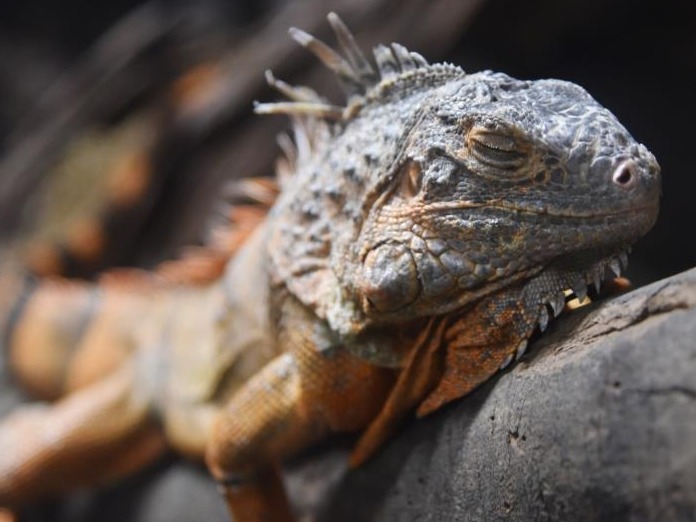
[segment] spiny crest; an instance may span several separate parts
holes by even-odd
[[[340,18],[334,13],[330,13],[327,18],[336,36],[342,54],[311,35],[297,28],[290,28],[289,33],[294,40],[314,54],[317,58],[335,74],[348,99],[347,108],[331,104],[309,87],[295,87],[275,78],[270,71],[265,72],[268,84],[290,100],[285,102],[256,104],[255,112],[259,114],[287,114],[293,116],[306,116],[332,120],[340,120],[350,116],[346,113],[353,101],[361,99],[384,80],[389,80],[414,70],[427,67],[429,63],[418,53],[408,51],[404,46],[394,43],[389,46],[379,45],[372,51],[376,67],[367,59],[355,41],[354,37]]]
[[[278,193],[278,186],[269,178],[244,178],[230,183],[226,190],[226,198],[230,203],[220,210],[221,219],[211,227],[209,240],[205,246],[190,247],[185,250],[180,258],[159,264],[154,271],[126,268],[113,269],[102,275],[99,281],[102,285],[113,289],[132,290],[140,291],[144,288],[166,288],[174,286],[204,286],[218,279],[222,274],[229,259],[233,256],[265,218],[269,208],[273,205]]]

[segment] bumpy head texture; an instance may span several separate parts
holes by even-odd
[[[359,52],[350,34],[334,14],[329,16],[346,57],[296,29],[291,34],[336,72],[349,97],[346,107],[333,106],[307,88],[292,88],[270,77],[270,81],[294,101],[259,106],[259,112],[293,114],[297,148],[286,147],[293,176],[273,212],[277,222],[270,254],[281,279],[303,301],[338,330],[349,334],[373,322],[392,322],[453,311],[483,294],[552,267],[590,283],[604,266],[615,268],[630,244],[647,232],[657,217],[659,193],[659,167],[650,151],[636,142],[616,118],[578,85],[558,80],[522,81],[494,72],[469,74],[449,64],[428,65],[423,58],[397,45],[378,47],[374,53],[376,68]]]

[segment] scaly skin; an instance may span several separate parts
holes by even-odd
[[[114,479],[156,457],[166,443],[187,455],[204,457],[236,521],[292,520],[278,471],[280,461],[333,432],[361,433],[351,463],[358,466],[385,442],[407,414],[425,415],[466,394],[523,353],[530,335],[563,309],[566,289],[582,299],[589,283],[598,284],[606,267],[618,272],[628,246],[648,231],[657,217],[660,170],[653,156],[579,86],[555,80],[523,81],[488,72],[469,75],[452,65],[432,65],[397,45],[375,49],[376,69],[366,60],[337,16],[329,15],[346,58],[296,29],[291,34],[334,70],[349,96],[347,107],[333,107],[308,88],[294,88],[268,77],[292,101],[258,106],[260,113],[289,113],[293,118],[296,146],[282,140],[287,156],[278,163],[283,190],[264,222],[230,260],[220,278],[202,287],[110,284],[98,289],[40,284],[26,301],[9,341],[18,361],[28,349],[58,349],[73,358],[56,373],[31,380],[53,382],[52,394],[68,393],[47,411],[20,410],[0,424],[0,447],[14,449],[0,456],[0,505],[14,506],[85,483]],[[108,364],[90,362],[95,353],[111,353]],[[60,294],[66,296],[64,311],[53,308]],[[27,374],[26,363],[17,363],[18,373]],[[41,331],[33,337],[28,332],[32,324]]]

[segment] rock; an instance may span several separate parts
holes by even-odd
[[[519,363],[453,406],[411,425],[369,464],[346,475],[322,503],[319,520],[343,521],[540,520],[588,521],[643,520],[678,521],[696,520],[696,269],[562,317]]]

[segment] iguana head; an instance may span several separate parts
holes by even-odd
[[[650,151],[635,141],[615,117],[576,84],[556,80],[522,81],[497,73],[466,74],[460,68],[445,64],[429,65],[418,55],[396,45],[374,49],[376,68],[363,56],[340,21],[331,15],[345,58],[303,32],[293,35],[335,71],[350,97],[346,108],[331,106],[315,93],[271,81],[295,101],[262,106],[259,111],[293,113],[300,140],[294,185],[281,203],[280,242],[285,258],[276,262],[293,291],[338,330],[349,331],[342,323],[392,322],[448,312],[500,287],[552,267],[574,274],[568,281],[591,283],[605,266],[616,267],[629,245],[647,232],[656,219],[660,189],[659,166]],[[340,295],[331,294],[331,287],[340,287]]]
[[[382,195],[372,205],[357,242],[362,271],[355,287],[367,313],[388,313],[410,307],[440,311],[467,300],[470,291],[561,260],[579,270],[593,270],[595,263],[608,256],[616,256],[649,230],[657,217],[659,193],[659,167],[652,153],[635,141],[615,117],[576,84],[554,80],[519,81],[502,74],[484,73],[468,75],[432,90],[422,101],[417,123],[410,129],[404,150]]]

